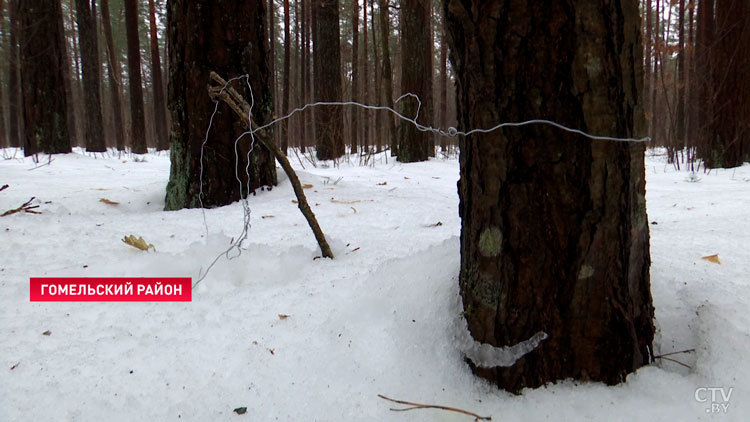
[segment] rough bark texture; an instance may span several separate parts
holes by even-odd
[[[367,104],[375,104],[370,101],[370,92],[369,88],[370,84],[369,73],[370,64],[368,60],[368,47],[367,6],[368,0],[364,0],[362,11],[363,25],[363,46],[362,51],[363,55],[362,59],[363,65],[363,74],[362,78],[363,82],[363,101]],[[362,151],[366,154],[369,150],[370,141],[369,137],[370,117],[370,110],[362,110]]]
[[[153,104],[154,123],[156,138],[156,146],[157,150],[167,150],[169,146],[167,131],[166,108],[164,96],[164,88],[162,84],[162,78],[161,63],[158,45],[158,39],[155,14],[155,7],[154,0],[149,0],[150,43],[151,59],[152,83],[154,101]]]
[[[145,133],[144,103],[143,98],[141,72],[141,63],[138,24],[139,17],[137,0],[125,0],[125,15],[127,39],[128,72],[129,76],[130,106],[130,142],[133,153],[139,154],[143,154],[147,152]]]
[[[460,288],[469,329],[476,340],[498,346],[514,345],[543,330],[550,338],[510,367],[474,370],[510,392],[568,378],[618,383],[637,368],[650,362],[654,326],[649,281],[649,246],[645,205],[644,144],[594,141],[544,125],[534,125],[461,138],[460,177],[461,253]],[[641,103],[642,55],[637,1],[584,0],[548,3],[517,1],[496,2],[444,0],[452,62],[458,76],[459,128],[491,127],[499,122],[543,118],[598,134],[629,137],[641,135],[642,116]]]
[[[102,18],[103,31],[105,36],[107,48],[109,79],[109,85],[112,107],[112,111],[114,123],[114,131],[115,143],[118,150],[122,151],[125,149],[124,128],[122,116],[122,106],[121,83],[120,77],[121,73],[119,60],[116,54],[113,37],[109,7],[109,0],[101,0],[100,5],[100,11]]]
[[[439,113],[438,124],[443,130],[447,130],[448,125],[447,110],[447,94],[449,77],[448,79],[447,68],[448,53],[447,40],[445,34],[444,23],[442,32],[441,30],[440,53],[440,87],[439,85],[440,94]],[[446,154],[447,152],[448,138],[441,135],[440,140],[441,153]]]
[[[92,152],[103,152],[107,150],[104,139],[100,92],[100,65],[98,52],[97,31],[95,19],[90,6],[89,0],[75,0],[76,10],[76,21],[78,29],[78,37],[81,50],[81,57],[84,89],[83,97],[86,116],[85,121],[85,140],[86,150]]]
[[[256,144],[250,154],[251,140],[249,136],[242,138],[235,147],[235,141],[243,131],[242,124],[225,104],[220,104],[202,153],[203,173],[201,198],[201,149],[215,105],[209,97],[206,90],[212,70],[229,78],[249,74],[254,97],[253,120],[257,125],[269,121],[273,113],[273,104],[271,95],[266,18],[264,0],[252,0],[240,2],[228,0],[174,0],[168,4],[169,58],[170,81],[169,86],[169,107],[172,119],[170,138],[171,170],[167,190],[165,210],[199,207],[201,199],[204,207],[222,206],[235,201],[262,186],[276,184],[275,162],[269,150]],[[251,98],[244,81],[232,85],[244,98]],[[249,183],[244,175],[247,166],[250,174]]]
[[[315,77],[315,101],[341,101],[342,94],[339,12],[339,0],[317,0],[317,7],[313,11],[317,16],[317,21],[314,29],[316,36],[314,43]],[[317,146],[316,156],[320,160],[326,160],[338,158],[344,154],[343,131],[343,120],[340,108],[327,106],[317,108],[315,115]]]
[[[2,91],[2,83],[0,83],[0,148],[4,148],[8,146],[7,137],[6,125],[5,120],[5,98]],[[5,17],[6,8],[3,0],[0,0],[0,22],[3,22],[3,33],[2,40],[3,48],[6,48],[6,36],[7,32],[4,27]]]
[[[379,62],[377,42],[377,35],[375,23],[375,16],[374,5],[376,0],[370,0],[372,45],[373,47],[373,72],[375,105],[382,105],[381,91],[381,79],[379,71]],[[383,127],[383,122],[384,113],[376,112],[373,110],[368,110],[371,115],[371,121],[373,123],[373,133],[372,138],[378,152],[380,151],[384,143],[384,139],[382,138],[380,129]]]
[[[419,106],[419,117],[416,122],[425,125],[432,125],[433,108],[432,103],[432,69],[430,57],[424,52],[431,52],[430,0],[402,0],[401,5],[401,25],[402,31],[401,56],[402,60],[401,89],[402,93],[411,93],[417,95],[421,101],[421,105],[413,98],[405,98],[399,103],[401,113],[409,117],[414,117],[417,113]],[[424,161],[428,159],[431,135],[426,132],[419,131],[413,124],[403,123],[399,125],[398,142],[398,160],[402,162]]]
[[[18,55],[19,51],[18,44],[18,34],[19,30],[18,23],[17,10],[18,0],[9,0],[8,4],[10,21],[10,44],[8,50],[8,111],[9,115],[8,124],[9,133],[8,138],[8,142],[11,147],[22,147],[20,132],[19,113],[20,104],[19,93]]]
[[[381,36],[380,40],[383,59],[383,65],[381,73],[383,88],[383,105],[393,108],[394,104],[393,91],[392,69],[390,57],[390,49],[389,45],[390,31],[388,0],[379,0],[380,13],[379,17]],[[384,139],[379,142],[388,142],[391,148],[391,155],[397,155],[398,142],[394,117],[389,113],[380,112],[379,115],[383,115],[386,123],[382,126]]]
[[[20,58],[21,86],[23,103],[24,139],[24,154],[28,156],[39,152],[52,153],[67,153],[71,151],[67,122],[67,101],[64,88],[64,71],[66,51],[64,37],[61,3],[43,0],[18,0],[17,5],[20,34]]]

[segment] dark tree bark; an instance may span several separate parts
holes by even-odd
[[[276,184],[275,161],[269,150],[256,143],[250,154],[251,140],[248,135],[235,144],[235,140],[243,131],[243,125],[226,105],[220,103],[202,152],[201,150],[215,105],[210,99],[207,92],[211,70],[228,78],[249,74],[254,97],[253,120],[256,125],[269,122],[274,112],[270,84],[268,32],[264,0],[248,0],[241,2],[229,0],[175,0],[168,3],[169,59],[170,78],[169,89],[169,107],[172,117],[170,144],[171,168],[165,203],[165,210],[199,207],[212,207],[225,205],[244,197],[259,187]],[[252,98],[243,80],[232,86],[245,98]],[[246,166],[249,171],[249,181],[245,175]]]
[[[19,32],[17,10],[18,0],[9,0],[8,4],[10,21],[10,44],[8,48],[8,105],[9,120],[8,127],[9,131],[8,142],[11,147],[22,147],[19,120],[19,110],[20,104],[19,95],[19,91],[18,55],[19,51],[18,44],[18,34]]]
[[[4,148],[8,146],[8,139],[6,127],[6,121],[5,117],[6,113],[5,104],[5,96],[3,95],[2,84],[0,82],[0,148]],[[0,0],[0,22],[2,22],[3,28],[3,32],[2,43],[4,48],[7,48],[6,44],[7,42],[6,32],[4,28],[5,17],[5,13],[6,9],[4,1]]]
[[[309,0],[301,0],[302,17],[301,21],[302,41],[302,59],[301,72],[302,76],[301,81],[302,103],[306,104],[310,102],[312,97],[310,87],[311,83],[310,60],[310,51],[309,16]],[[310,112],[301,112],[302,127],[300,145],[300,151],[304,154],[310,139]]]
[[[431,27],[430,0],[401,0],[401,59],[401,92],[416,94],[421,101],[417,122],[424,125],[431,125],[433,112],[432,101],[432,69],[430,57],[432,49],[431,42]],[[413,124],[404,123],[399,125],[398,148],[398,161],[403,162],[424,161],[428,159],[431,142],[431,137],[429,133],[418,130]],[[405,98],[400,103],[400,111],[404,116],[413,117],[417,114],[419,104],[414,98]]]
[[[702,0],[698,3],[697,22],[696,55],[696,94],[698,99],[697,103],[696,136],[696,155],[704,159],[708,158],[710,162],[703,162],[710,167],[713,166],[711,150],[714,144],[714,134],[712,128],[714,121],[714,87],[712,82],[713,78],[712,53],[714,42],[714,0]]]
[[[64,88],[66,48],[64,34],[62,8],[60,2],[40,0],[20,0],[16,3],[20,30],[20,65],[24,128],[24,154],[27,156],[42,152],[50,154],[71,152],[71,147],[67,124],[67,101]]]
[[[747,32],[750,31],[750,4],[737,0],[716,2],[715,43],[711,52],[712,72],[712,86],[714,90],[714,104],[713,117],[710,121],[710,142],[705,148],[699,149],[700,156],[708,168],[724,167],[728,168],[742,165],[747,152],[742,150],[750,134],[750,117],[746,112],[746,106],[750,93],[747,89],[747,80],[750,74],[750,68],[748,64],[747,47],[743,42],[748,40]]]
[[[125,150],[124,128],[122,114],[121,76],[120,64],[115,49],[112,31],[111,20],[109,8],[109,0],[101,0],[100,7],[100,12],[102,16],[102,24],[107,46],[108,67],[109,75],[109,86],[112,105],[112,111],[114,123],[114,134],[116,146],[119,151]]]
[[[653,310],[650,292],[648,229],[645,206],[644,144],[636,143],[595,141],[545,125],[534,125],[469,136],[460,140],[460,177],[461,254],[460,289],[470,332],[477,341],[501,347],[516,344],[543,330],[549,338],[510,367],[474,368],[476,373],[513,392],[570,377],[615,384],[652,359]],[[593,133],[624,137],[641,136],[642,127],[641,93],[642,55],[637,1],[580,0],[569,2],[542,3],[519,1],[496,2],[444,0],[452,61],[458,76],[459,128],[488,128],[500,122],[543,118]]]
[[[125,0],[125,15],[127,39],[128,72],[129,78],[130,104],[130,143],[133,153],[138,154],[142,154],[147,153],[147,149],[145,135],[145,123],[141,73],[141,62],[139,38],[138,25],[139,16],[137,0]]]
[[[363,13],[363,56],[362,60],[363,66],[363,74],[362,78],[363,82],[363,101],[367,104],[373,104],[370,99],[370,92],[369,88],[370,84],[369,73],[370,64],[368,60],[368,49],[367,6],[368,0],[364,0],[362,11]],[[369,151],[369,143],[370,110],[366,109],[362,111],[362,151],[366,153]]]
[[[290,21],[289,0],[283,0],[284,18],[284,53],[283,76],[283,95],[281,109],[282,115],[286,115],[289,111],[290,92],[291,88],[290,81],[291,38],[290,31]],[[280,149],[286,156],[289,143],[289,118],[280,122]]]
[[[359,102],[359,0],[352,0],[352,53],[351,57],[352,65],[352,73],[351,102]],[[359,142],[360,116],[361,109],[358,107],[351,107],[350,136],[350,152],[356,154]]]
[[[278,90],[278,85],[276,71],[276,41],[275,8],[274,0],[268,0],[268,11],[267,15],[268,19],[268,35],[270,51],[269,52],[269,58],[271,78],[270,80],[271,86],[272,103],[274,111],[280,109]],[[274,131],[274,138],[278,146],[280,131]]]
[[[443,130],[447,130],[448,125],[447,112],[447,99],[448,83],[449,79],[447,73],[447,54],[448,50],[447,41],[445,33],[444,18],[443,19],[443,30],[441,31],[440,52],[440,104],[438,124]],[[446,154],[447,150],[447,137],[441,135],[440,140],[441,153]]]
[[[645,11],[644,9],[645,19],[645,38],[644,42],[645,48],[645,65],[644,88],[643,99],[644,97],[644,108],[648,124],[648,132],[651,133],[652,120],[653,122],[654,105],[648,100],[651,98],[653,86],[651,73],[652,67],[653,46],[652,29],[652,0],[646,0]]]
[[[381,73],[382,80],[384,91],[383,89],[384,100],[383,105],[393,108],[393,90],[392,69],[390,57],[389,37],[390,31],[390,24],[388,4],[389,0],[379,0],[380,13],[379,17],[381,37],[380,39],[383,58],[383,65]],[[390,145],[392,156],[397,155],[398,145],[398,140],[394,118],[390,113],[386,113],[380,112],[379,114],[384,116],[385,120],[384,131],[383,135]]]
[[[162,76],[160,55],[159,52],[154,0],[149,0],[150,43],[151,59],[152,84],[154,100],[153,104],[155,133],[156,133],[156,146],[157,150],[167,150],[169,147],[169,143],[167,131],[166,110],[164,95],[164,88],[162,84]]]
[[[339,13],[339,0],[318,0],[313,12],[317,15],[317,24],[314,28],[317,36],[314,42],[315,80],[315,101],[341,101],[342,95]],[[316,156],[320,160],[336,159],[344,154],[343,131],[343,120],[340,107],[325,106],[317,109],[315,115],[317,146]]]
[[[106,152],[103,130],[103,122],[101,110],[100,85],[100,66],[98,50],[97,32],[95,18],[90,6],[89,0],[75,0],[76,8],[76,21],[78,28],[78,37],[81,50],[81,58],[83,74],[85,118],[85,140],[86,150],[90,152]]]
[[[686,52],[684,38],[684,32],[685,0],[679,0],[678,47],[679,48],[677,60],[677,106],[675,136],[677,144],[676,148],[681,151],[685,146],[685,87],[686,83],[685,76],[685,56]]]
[[[374,5],[376,0],[370,0],[371,20],[373,55],[373,70],[375,105],[382,105],[381,90],[381,80],[378,68],[379,68],[379,60],[377,42],[377,36],[375,22],[375,16]],[[380,128],[384,127],[382,122],[385,114],[371,110],[371,122],[374,123],[373,131],[373,143],[376,143],[378,152],[380,151],[384,141],[381,135]]]

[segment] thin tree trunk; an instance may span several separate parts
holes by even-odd
[[[164,96],[164,89],[162,83],[162,75],[155,13],[155,7],[154,0],[149,0],[149,9],[151,60],[151,75],[153,91],[153,107],[154,125],[156,137],[156,147],[159,151],[169,149],[169,144],[166,123],[166,108]]]
[[[677,60],[677,103],[676,126],[675,139],[676,137],[676,148],[682,150],[685,146],[685,87],[686,83],[685,60],[685,49],[684,30],[685,0],[679,0],[679,21],[678,25],[679,49]]]
[[[405,98],[399,104],[401,114],[412,118],[419,113],[417,122],[423,125],[430,125],[433,111],[432,104],[432,69],[430,57],[431,55],[430,0],[402,0],[401,5],[401,91],[405,93],[411,93],[417,96],[421,102],[421,108],[415,98]],[[404,162],[424,161],[428,159],[432,136],[428,133],[418,130],[413,124],[400,124],[398,136],[398,161]]]
[[[85,140],[86,150],[90,152],[103,152],[107,150],[104,140],[100,87],[100,68],[95,17],[91,9],[89,0],[75,0],[79,44],[81,48],[81,58],[83,70],[84,104],[86,116],[85,123]]]
[[[306,104],[310,102],[311,96],[309,93],[310,89],[310,69],[309,56],[310,46],[309,42],[310,38],[309,33],[308,19],[309,9],[309,0],[301,0],[302,18],[301,22],[302,40],[302,62],[301,71],[302,75],[301,80],[302,104]],[[310,129],[310,111],[305,111],[301,113],[302,129],[300,140],[300,152],[305,153],[310,137],[309,133]]]
[[[364,4],[362,9],[363,13],[363,60],[362,58],[363,68],[363,101],[367,104],[371,104],[370,93],[369,88],[370,84],[369,73],[370,64],[368,61],[368,39],[367,16],[367,6],[368,0],[364,0]],[[362,151],[365,153],[369,152],[370,136],[369,138],[370,115],[370,110],[364,109],[362,115],[363,115],[362,134]]]
[[[138,154],[143,154],[147,153],[145,134],[144,102],[143,98],[141,72],[141,63],[138,24],[139,19],[138,6],[138,0],[125,0],[125,15],[127,39],[128,66],[130,99],[130,143],[133,153]]]
[[[374,87],[375,103],[379,106],[383,105],[381,94],[381,78],[379,72],[379,68],[380,64],[378,54],[375,20],[374,4],[376,0],[370,0],[372,34],[373,56]],[[380,152],[384,143],[381,131],[383,124],[384,113],[371,110],[371,122],[374,123],[372,131],[373,137],[373,143],[377,145],[377,151]]]
[[[19,119],[20,102],[19,101],[19,88],[18,57],[19,52],[18,43],[19,26],[18,25],[18,0],[9,0],[8,4],[9,8],[10,22],[11,29],[10,34],[10,44],[8,48],[8,84],[9,90],[8,94],[9,130],[8,142],[11,147],[22,147]]]
[[[6,121],[5,117],[6,113],[5,106],[5,97],[2,88],[2,81],[0,81],[0,148],[4,148],[8,146],[8,138],[6,128]],[[3,26],[3,35],[2,42],[3,46],[7,48],[5,45],[7,41],[6,32],[4,28],[5,16],[4,16],[6,9],[4,1],[0,0],[0,22]]]
[[[276,112],[280,109],[277,78],[276,71],[276,36],[275,13],[275,7],[274,0],[268,0],[268,28],[269,48],[270,46],[269,54],[271,81],[270,79],[273,106]],[[280,137],[280,131],[274,131],[274,138],[277,145],[279,145]]]
[[[388,4],[389,0],[379,0],[380,12],[381,46],[383,57],[383,67],[381,72],[384,89],[383,93],[385,106],[393,108],[393,84],[389,42],[390,34],[390,22]],[[394,118],[390,113],[385,114],[384,139],[387,139],[391,148],[391,156],[397,155],[398,145],[398,140]]]
[[[359,102],[359,4],[359,0],[352,0],[352,57],[351,55],[352,69],[351,102]],[[359,122],[360,111],[359,107],[351,107],[350,134],[350,152],[356,155],[359,142],[358,136],[360,127]]]
[[[342,89],[340,45],[339,14],[339,0],[318,0],[314,13],[318,16],[314,29],[317,37],[314,41],[315,79],[315,101],[340,101]],[[340,109],[329,106],[319,108],[316,112],[316,128],[317,146],[316,155],[319,160],[326,160],[335,159],[344,154],[343,133],[343,120]]]
[[[653,85],[652,84],[652,67],[653,47],[652,24],[652,0],[647,0],[645,8],[645,65],[644,88],[644,108],[646,113],[646,117],[648,125],[648,133],[653,134],[654,104],[650,100],[652,96]]]
[[[289,0],[283,0],[284,18],[284,53],[283,76],[283,95],[281,109],[279,115],[286,115],[289,111],[290,89],[290,68],[291,48],[290,21]],[[281,121],[280,140],[280,149],[286,156],[289,143],[289,119]]]
[[[112,100],[112,111],[114,123],[114,134],[116,146],[119,151],[123,151],[125,147],[124,129],[122,113],[121,73],[119,60],[116,53],[114,44],[109,6],[109,0],[101,0],[100,7],[100,12],[102,16],[102,21],[107,47],[110,95]]]
[[[440,102],[439,125],[443,130],[447,130],[448,125],[447,112],[447,96],[448,86],[447,63],[447,40],[445,30],[445,18],[443,18],[443,27],[441,32],[440,51],[440,73],[441,77],[440,86]],[[441,152],[445,155],[447,152],[447,142],[448,138],[445,136],[440,136],[440,142]]]

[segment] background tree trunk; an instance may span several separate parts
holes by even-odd
[[[9,0],[8,5],[9,9],[10,27],[10,38],[8,50],[8,104],[9,122],[8,127],[9,131],[8,142],[11,147],[22,147],[19,118],[20,116],[19,109],[21,107],[19,96],[20,89],[18,67],[19,52],[18,43],[18,35],[19,31],[17,6],[19,0]]]
[[[0,82],[0,148],[4,148],[8,146],[8,140],[6,126],[6,119],[5,96],[3,95],[2,82]],[[0,0],[0,22],[2,22],[2,30],[3,34],[2,39],[3,48],[7,48],[6,44],[6,31],[4,26],[6,9],[4,1]]]
[[[424,125],[432,125],[433,108],[432,103],[432,69],[430,57],[432,49],[430,0],[402,0],[401,5],[401,53],[402,61],[401,92],[416,94],[422,102],[417,122]],[[418,130],[413,124],[399,124],[398,160],[402,162],[424,161],[428,159],[431,142],[431,134]],[[417,113],[419,104],[414,98],[405,98],[399,104],[401,113],[409,117],[414,117]]]
[[[513,345],[543,330],[550,337],[512,366],[487,369],[474,368],[476,373],[513,392],[566,378],[595,380],[613,384],[652,359],[653,309],[650,295],[648,229],[645,207],[644,144],[595,141],[542,124],[465,137],[460,140],[461,294],[470,331],[476,340],[498,346]],[[464,129],[493,126],[499,122],[543,118],[598,134],[629,137],[641,135],[642,113],[640,100],[642,69],[638,5],[636,1],[612,3],[604,0],[542,3],[519,1],[496,2],[444,0],[452,61],[458,75],[459,126]]]
[[[147,153],[143,95],[142,88],[140,48],[138,26],[139,19],[138,4],[138,0],[125,0],[125,15],[127,39],[128,72],[129,76],[130,106],[130,143],[133,153],[140,154]]]
[[[50,154],[71,152],[71,147],[67,124],[67,101],[64,88],[64,71],[66,52],[64,37],[62,10],[60,2],[41,0],[20,0],[16,3],[20,30],[20,65],[24,128],[24,153],[26,157],[41,152]]]
[[[290,35],[290,21],[289,0],[283,0],[284,18],[284,53],[283,76],[283,96],[280,115],[286,115],[289,111],[290,92],[291,88],[290,81],[291,36]],[[286,156],[289,143],[289,118],[280,122],[280,149]]]
[[[264,0],[249,0],[238,2],[231,0],[173,0],[168,4],[169,58],[170,79],[169,90],[169,108],[172,114],[170,146],[171,168],[165,203],[165,210],[198,207],[210,207],[226,205],[262,186],[276,184],[275,161],[269,150],[256,143],[247,163],[245,161],[251,146],[250,136],[245,136],[235,146],[235,140],[243,131],[241,123],[225,105],[221,103],[202,153],[201,148],[215,106],[207,92],[210,72],[214,71],[227,79],[248,74],[253,91],[253,120],[257,125],[270,121],[273,111],[270,80],[268,42]],[[232,86],[247,99],[251,98],[244,81]],[[245,168],[249,164],[250,179],[245,178]],[[203,176],[202,197],[200,179],[201,171]]]
[[[317,24],[314,29],[317,35],[314,41],[315,71],[315,87],[316,101],[341,101],[342,97],[341,59],[340,52],[339,0],[317,0],[318,7],[312,11],[317,14]],[[338,158],[344,154],[343,131],[343,121],[340,108],[327,106],[316,109],[316,126],[317,148],[316,155],[319,160],[326,160]]]
[[[381,36],[380,40],[383,59],[383,65],[381,75],[383,87],[384,102],[382,104],[393,109],[393,90],[392,69],[390,57],[389,34],[390,36],[390,20],[389,15],[388,0],[379,0],[380,13],[379,17]],[[391,156],[397,155],[398,145],[398,141],[393,114],[381,112],[379,114],[384,115],[385,123],[382,134],[383,138],[383,142],[388,142],[391,148]]]
[[[352,70],[351,102],[359,102],[359,4],[359,0],[352,0],[352,51],[351,56]],[[350,107],[351,111],[350,142],[350,152],[356,154],[359,142],[360,116],[362,110],[358,107]]]
[[[154,98],[153,107],[154,122],[156,138],[156,147],[159,151],[169,149],[169,142],[167,132],[166,107],[164,96],[164,88],[162,84],[162,78],[161,63],[159,51],[154,0],[149,0],[150,43],[151,59],[152,85]]]
[[[106,152],[106,147],[104,139],[100,87],[100,66],[97,37],[96,20],[90,6],[89,0],[75,0],[76,8],[76,20],[78,28],[79,43],[81,50],[81,58],[83,74],[85,118],[85,140],[86,150],[90,152]]]
[[[100,12],[102,16],[102,23],[106,41],[107,47],[109,78],[109,84],[114,124],[114,134],[116,146],[119,151],[125,150],[124,128],[122,116],[121,72],[119,60],[116,53],[112,31],[109,4],[109,0],[101,0],[100,7]]]

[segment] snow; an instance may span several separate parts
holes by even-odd
[[[608,387],[598,383],[564,381],[515,396],[474,377],[463,360],[458,290],[459,227],[456,159],[433,159],[425,163],[401,164],[380,154],[373,166],[360,166],[353,159],[325,167],[294,163],[302,182],[314,185],[305,191],[337,258],[319,259],[315,240],[293,200],[290,184],[279,168],[279,187],[250,197],[251,226],[246,247],[236,259],[221,258],[185,303],[29,302],[29,276],[186,276],[196,278],[242,232],[242,208],[239,203],[209,210],[162,211],[169,166],[168,154],[94,156],[79,151],[37,163],[0,150],[0,212],[24,204],[33,195],[41,215],[18,213],[0,218],[0,421],[472,420],[472,417],[429,408],[396,413],[388,410],[398,406],[378,398],[377,393],[400,400],[458,407],[496,420],[745,420],[750,411],[750,165],[692,176],[665,163],[664,157],[653,152],[646,158],[652,265],[650,274],[658,327],[657,354],[693,348],[696,353],[671,355],[692,369],[662,359],[628,377],[626,384]],[[726,413],[711,413],[711,403],[696,400],[696,388],[733,388]],[[133,233],[156,246],[156,252],[142,252],[120,241]],[[718,253],[721,265],[700,258]],[[710,390],[698,390],[697,397],[710,399]],[[114,206],[99,201],[102,198],[120,202]],[[247,406],[247,415],[232,410]]]

